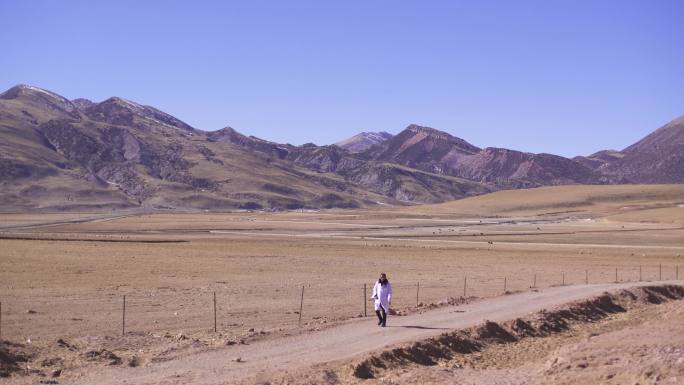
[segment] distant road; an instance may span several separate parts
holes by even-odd
[[[550,246],[580,248],[617,248],[619,249],[642,248],[684,250],[684,246],[662,246],[658,245],[618,244],[564,243],[540,242],[491,241],[487,239],[472,241],[474,240],[424,239],[415,237],[371,236],[359,236],[309,233],[305,234],[277,233],[245,231],[230,230],[210,230],[209,233],[214,234],[226,234],[235,235],[258,236],[264,237],[271,236],[313,238],[346,239],[371,240],[374,241],[397,241],[420,242],[446,243],[457,244],[486,245],[493,246],[497,245],[530,246]],[[668,230],[680,230],[678,229],[665,229]]]
[[[451,330],[471,327],[488,320],[500,322],[524,316],[530,313],[601,294],[606,291],[632,287],[667,283],[684,285],[684,280],[663,282],[585,285],[556,287],[487,299],[466,305],[446,307],[402,317],[390,317],[387,329],[376,326],[374,317],[357,320],[321,331],[257,342],[246,345],[235,345],[136,368],[89,368],[82,372],[77,384],[117,385],[122,384],[174,385],[187,384],[227,384],[271,371],[293,370],[331,361],[347,359],[396,344],[428,338]],[[243,362],[233,362],[239,356]]]
[[[12,224],[8,225],[0,223],[0,230],[15,229],[21,229],[52,226],[68,224],[75,224],[91,222],[114,220],[123,218],[150,214],[147,212],[134,212],[136,213],[118,214],[101,214],[79,218],[58,220],[32,223],[30,224]]]

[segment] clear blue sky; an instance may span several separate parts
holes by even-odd
[[[607,148],[621,149],[670,120],[684,114],[684,1],[649,0],[533,1],[241,1],[55,1],[5,0],[0,1],[0,89],[24,82],[46,88],[70,98],[84,97],[97,101],[116,95],[160,108],[200,129],[213,130],[229,125],[245,133],[280,142],[328,144],[362,131],[384,130],[395,133],[411,123],[429,125],[465,139],[479,146],[495,146],[572,156]]]

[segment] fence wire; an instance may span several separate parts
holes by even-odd
[[[64,296],[24,296],[0,298],[2,305],[0,337],[8,340],[19,341],[30,339],[93,336],[121,336],[124,321],[123,308],[126,295],[125,333],[148,333],[152,334],[210,332],[214,331],[214,293],[216,297],[216,328],[221,333],[237,335],[249,329],[261,331],[293,329],[300,326],[300,305],[302,325],[307,327],[346,319],[373,315],[373,304],[370,298],[373,282],[335,286],[325,284],[283,285],[265,283],[246,287],[231,288],[229,284],[220,287],[196,289],[192,288],[123,289],[95,292],[91,295],[82,293]],[[552,274],[527,269],[508,274],[475,274],[437,280],[393,281],[392,308],[402,311],[431,304],[446,303],[450,298],[469,297],[488,297],[510,292],[564,285],[670,280],[679,278],[679,266],[623,266],[619,267],[604,265],[589,270],[569,269]]]

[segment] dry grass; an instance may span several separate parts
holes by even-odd
[[[684,203],[684,185],[614,185],[596,186],[576,185],[570,186],[544,187],[531,189],[502,191],[467,199],[440,204],[417,206],[404,210],[412,213],[445,215],[462,214],[481,216],[503,215],[507,216],[518,215],[576,215],[589,214],[593,216],[604,215],[618,211],[630,211],[651,208],[671,207]],[[674,215],[681,221],[684,214]]]
[[[310,328],[363,314],[363,284],[371,285],[379,272],[387,272],[396,288],[394,306],[407,309],[416,304],[416,284],[420,282],[419,302],[434,303],[463,294],[464,276],[468,276],[468,294],[482,297],[502,294],[505,283],[508,291],[527,290],[536,278],[536,286],[548,286],[565,284],[584,283],[587,270],[591,282],[613,282],[618,267],[619,280],[638,280],[641,265],[643,280],[660,278],[658,265],[663,264],[662,279],[674,278],[676,265],[684,265],[684,231],[680,226],[684,211],[671,203],[684,201],[683,186],[579,186],[503,192],[446,204],[401,209],[274,213],[221,213],[155,214],[89,222],[6,230],[1,236],[33,239],[1,239],[0,295],[3,303],[3,337],[18,340],[49,341],[57,338],[90,335],[115,335],[120,332],[122,295],[128,298],[128,331],[204,333],[213,328],[212,293],[217,292],[219,329],[227,336],[249,336],[249,328],[277,333],[297,328],[300,287],[305,284],[304,322]],[[15,224],[57,221],[56,216],[2,215],[2,224]],[[671,206],[653,215],[652,205]],[[143,243],[150,240],[175,240],[181,243]],[[72,220],[88,214],[68,214],[61,219]],[[498,211],[504,219],[484,218]],[[582,216],[569,208],[583,207]],[[477,212],[483,213],[482,219],[468,217]],[[591,202],[587,209],[575,202]],[[564,211],[573,213],[544,215]]]

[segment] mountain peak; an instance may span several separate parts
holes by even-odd
[[[50,91],[37,87],[26,84],[19,84],[12,87],[1,94],[0,95],[6,95],[10,96],[15,97],[22,93],[24,94],[33,92],[37,92],[49,95],[55,97],[62,97]]]
[[[419,124],[410,124],[408,127],[392,139],[405,141],[408,143],[414,144],[425,140],[436,141],[443,141],[454,147],[459,151],[467,153],[475,153],[481,149],[471,144],[465,140],[454,136],[448,133],[431,127],[418,125]]]
[[[428,126],[423,126],[418,124],[412,123],[407,126],[406,129],[413,131],[435,132],[443,132],[441,131]]]
[[[415,133],[423,133],[428,135],[447,136],[451,136],[451,135],[445,132],[431,127],[418,125],[419,124],[410,124],[410,125],[406,127],[405,131],[409,131]]]
[[[456,164],[460,158],[477,153],[480,149],[462,139],[453,136],[445,132],[429,127],[411,124],[398,134],[380,145],[370,150],[370,155],[377,160],[392,162],[429,172],[444,173],[444,165]]]
[[[9,99],[26,98],[38,103],[48,103],[56,106],[68,112],[72,112],[77,108],[67,98],[50,91],[37,87],[25,84],[19,84],[0,94],[0,99]]]
[[[135,118],[150,121],[154,123],[161,123],[188,131],[193,131],[194,128],[182,121],[153,107],[140,104],[117,96],[111,97],[100,103],[94,103],[86,108],[86,112],[91,119],[116,124],[132,125]]]
[[[90,107],[95,104],[94,102],[88,99],[84,98],[77,98],[70,101],[80,110],[84,110],[89,107]]]
[[[144,111],[147,107],[142,105],[124,98],[116,96],[107,99],[100,104],[114,104],[121,107],[132,110],[139,111]]]
[[[336,146],[347,150],[353,153],[359,153],[364,151],[375,145],[382,143],[392,138],[393,135],[384,131],[379,132],[362,132],[342,141],[335,143]]]
[[[213,141],[226,142],[232,142],[236,140],[243,140],[248,137],[242,133],[229,126],[225,127],[215,131],[208,132],[208,138]]]

